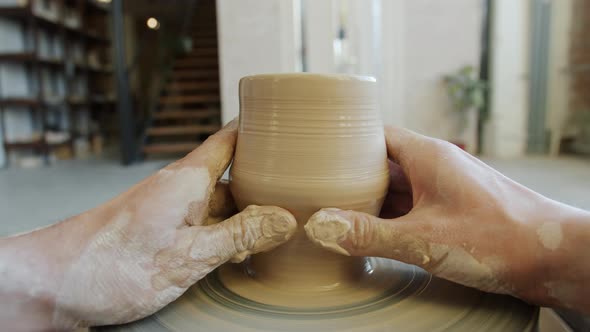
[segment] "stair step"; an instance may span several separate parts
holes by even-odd
[[[147,154],[153,154],[174,153],[187,153],[193,150],[199,146],[199,143],[195,142],[183,142],[181,143],[159,143],[151,144],[143,146],[143,152]]]
[[[153,114],[153,118],[159,120],[187,119],[199,119],[218,118],[221,113],[217,110],[204,110],[186,111],[178,110],[180,111],[175,111],[169,110],[171,111],[163,111],[157,112]]]
[[[220,125],[185,125],[181,126],[160,126],[148,128],[147,133],[148,135],[153,136],[182,135],[189,135],[210,134],[214,133],[220,129]]]
[[[218,94],[202,94],[200,95],[186,95],[168,96],[160,97],[159,103],[162,105],[177,104],[200,103],[220,102],[220,98]]]
[[[175,91],[198,90],[219,90],[219,83],[216,81],[205,81],[197,82],[187,81],[181,82],[174,81],[176,82],[171,82],[166,85],[165,91]]]
[[[217,57],[210,57],[206,58],[197,58],[179,59],[174,62],[174,69],[185,68],[199,68],[208,67],[216,69],[218,65],[218,61]]]
[[[190,70],[182,69],[175,69],[172,73],[171,78],[176,79],[181,78],[185,79],[190,78],[217,78],[218,76],[218,70],[204,70],[194,69]]]
[[[217,45],[218,40],[217,39],[216,37],[208,37],[198,36],[194,36],[192,37],[193,47],[196,46],[202,45],[203,46],[207,45],[208,46],[212,46]]]
[[[196,48],[192,50],[187,55],[187,57],[195,57],[195,56],[199,57],[205,55],[213,55],[217,56],[218,51],[216,47],[199,47],[201,48]]]
[[[204,37],[216,37],[217,35],[217,31],[214,29],[210,30],[206,30],[196,29],[197,30],[193,30],[193,32],[191,35],[191,37],[195,38],[195,37],[199,38]]]

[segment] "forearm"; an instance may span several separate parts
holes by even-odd
[[[536,267],[529,279],[531,287],[523,296],[531,301],[549,306],[564,307],[590,314],[590,262],[587,257],[590,247],[590,213],[553,201],[547,200],[536,210],[535,230],[538,246],[533,258],[536,262]]]
[[[67,330],[71,322],[59,321],[64,315],[60,313],[64,308],[59,308],[58,299],[60,292],[64,291],[63,281],[71,263],[82,249],[89,235],[98,227],[98,223],[91,220],[87,213],[54,225],[28,233],[16,236],[0,239],[0,273],[2,282],[0,284],[0,324],[6,329],[12,331],[24,331]]]

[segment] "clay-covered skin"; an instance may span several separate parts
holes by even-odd
[[[236,211],[226,184],[217,182],[232,158],[236,137],[236,121],[208,139],[200,148],[144,180],[108,203],[58,224],[26,234],[0,240],[0,294],[2,306],[0,317],[3,329],[13,331],[52,330],[65,330],[83,326],[112,324],[128,322],[150,315],[178,297],[190,286],[221,264],[229,260],[240,261],[250,254],[271,249],[288,240],[294,233],[296,226],[295,218],[286,210],[276,207],[251,206],[238,214],[231,216]],[[209,226],[209,220],[222,220],[231,217],[224,221]]]
[[[437,276],[472,287],[491,292],[510,294],[535,304],[564,307],[590,313],[590,265],[587,256],[590,240],[590,213],[565,205],[542,196],[509,179],[460,149],[446,142],[420,135],[404,129],[386,128],[385,132],[390,163],[391,177],[389,193],[384,203],[381,219],[364,213],[327,208],[313,214],[305,227],[310,240],[327,249],[342,255],[387,257],[420,266]]]

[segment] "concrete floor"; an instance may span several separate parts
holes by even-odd
[[[21,232],[50,224],[79,213],[103,203],[168,163],[164,161],[150,161],[128,167],[122,167],[114,160],[79,160],[77,161],[63,161],[56,165],[34,169],[19,169],[15,168],[0,170],[0,236]],[[551,198],[582,208],[590,210],[590,159],[561,158],[557,159],[541,158],[526,158],[514,160],[484,160],[489,164],[515,180]]]
[[[528,158],[513,160],[483,160],[488,164],[520,183],[548,197],[583,209],[590,210],[590,159],[574,158],[573,157],[553,159],[541,157],[530,157]]]
[[[35,169],[20,169],[14,168],[0,169],[0,236],[21,232],[51,224],[82,212],[109,200],[152,173],[165,166],[169,162],[157,161],[150,161],[140,164],[127,167],[122,167],[116,160],[90,160],[61,161],[54,165]]]

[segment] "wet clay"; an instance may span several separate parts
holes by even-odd
[[[373,78],[299,74],[286,75],[262,75],[243,78],[240,83],[240,119],[236,152],[230,174],[230,187],[238,208],[242,209],[251,204],[275,205],[289,210],[297,218],[298,230],[292,240],[271,252],[252,256],[248,266],[252,278],[246,284],[221,272],[221,277],[228,288],[245,297],[267,304],[306,307],[317,301],[324,305],[335,305],[350,301],[356,301],[373,297],[375,293],[366,289],[361,292],[354,291],[364,266],[363,259],[334,254],[313,244],[302,230],[310,216],[323,207],[335,207],[378,214],[387,189],[389,176],[385,143],[377,96],[376,83]],[[311,302],[310,295],[321,291],[322,297],[315,296]]]

